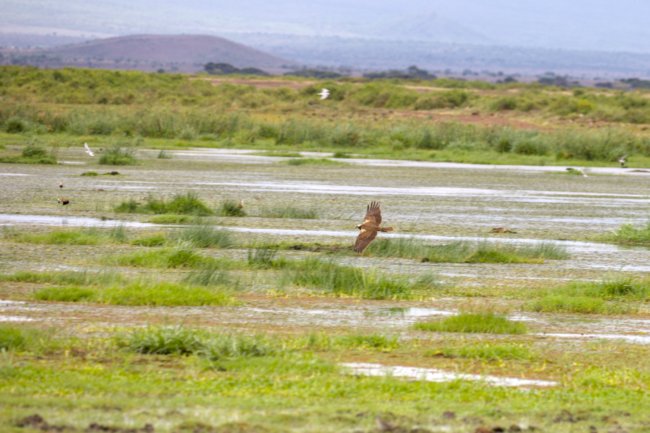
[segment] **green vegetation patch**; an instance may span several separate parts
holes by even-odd
[[[135,150],[130,147],[113,146],[105,151],[100,157],[98,163],[104,165],[136,165],[138,162],[135,156]]]
[[[186,224],[192,222],[192,217],[187,215],[167,214],[163,214],[159,215],[155,215],[148,219],[148,222],[155,224]],[[137,202],[134,208],[137,208]]]
[[[535,359],[536,356],[527,345],[519,343],[478,343],[474,341],[467,345],[445,347],[427,352],[427,356],[440,357],[474,359],[490,361],[515,360],[524,360],[529,361]]]
[[[414,325],[414,329],[418,330],[440,332],[475,333],[506,334],[522,334],[528,332],[524,323],[512,321],[503,316],[492,313],[460,313],[460,314],[446,318],[442,320],[430,322],[419,322]]]
[[[226,200],[220,205],[219,215],[223,216],[234,217],[243,217],[247,215],[243,208],[243,205],[241,201],[239,202],[232,200]]]
[[[301,209],[293,206],[285,205],[283,206],[276,206],[262,209],[260,216],[267,218],[277,218],[300,219],[318,219],[318,212],[314,209]]]
[[[230,248],[236,245],[231,233],[227,230],[219,229],[206,225],[193,225],[176,232],[175,232],[168,237],[171,242],[176,242],[192,246],[198,248]]]
[[[650,246],[650,221],[645,226],[637,227],[631,224],[627,224],[623,225],[614,233],[601,236],[600,239],[604,241],[614,242],[618,244],[629,245]]]
[[[0,156],[0,163],[9,163],[32,164],[57,164],[57,159],[52,153],[48,153],[44,148],[36,145],[26,145],[23,149],[20,155],[12,155]]]
[[[213,361],[228,359],[269,356],[274,354],[278,351],[271,344],[260,337],[255,337],[240,335],[214,334],[177,327],[150,327],[134,331],[127,335],[118,337],[118,343],[121,347],[137,353],[163,355],[197,355]]]
[[[47,287],[35,291],[33,297],[38,300],[68,302],[92,302],[115,305],[142,306],[192,306],[211,305],[215,306],[238,305],[237,301],[230,295],[229,291],[223,288],[208,288],[175,283],[161,282],[132,282],[122,286],[94,287]]]
[[[208,264],[215,260],[200,255],[188,248],[163,248],[150,251],[146,251],[126,254],[109,258],[110,261],[122,266],[146,267],[171,269],[174,268],[197,268]]]
[[[152,196],[148,196],[143,203],[132,199],[123,202],[114,208],[115,212],[128,213],[168,214],[206,216],[215,213],[205,205],[195,193],[189,192],[184,194],[176,194],[169,200],[159,199]]]
[[[322,292],[339,296],[352,296],[367,299],[408,299],[414,297],[416,292],[425,293],[434,288],[433,279],[422,279],[412,283],[405,279],[390,278],[377,273],[353,267],[339,265],[333,262],[314,259],[308,259],[300,262],[295,262],[284,271],[283,281],[299,286],[312,288]]]
[[[569,257],[565,249],[551,243],[541,243],[531,246],[516,246],[484,241],[475,243],[460,241],[442,245],[430,245],[416,239],[408,238],[389,239],[385,238],[376,240],[368,248],[368,255],[383,257],[395,257],[417,259],[423,262],[452,263],[541,263],[546,259],[565,259]]]

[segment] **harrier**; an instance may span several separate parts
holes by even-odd
[[[360,253],[374,240],[378,232],[388,232],[394,229],[391,227],[381,227],[380,224],[382,220],[379,202],[372,201],[367,207],[367,211],[363,223],[356,226],[360,231],[355,243],[354,251]]]

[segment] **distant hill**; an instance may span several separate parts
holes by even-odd
[[[160,69],[176,72],[194,72],[202,70],[205,63],[227,63],[239,68],[251,67],[271,72],[280,72],[295,65],[295,63],[220,37],[203,35],[131,35],[93,40],[81,43],[25,52],[13,52],[13,63],[28,64],[47,67],[73,66],[96,67],[111,69],[134,69],[146,71],[155,71]]]

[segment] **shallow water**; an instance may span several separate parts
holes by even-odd
[[[526,379],[507,377],[450,372],[437,369],[400,366],[388,366],[380,364],[370,363],[341,363],[340,365],[349,370],[351,374],[367,376],[394,377],[431,382],[448,382],[457,380],[476,381],[480,381],[493,386],[518,387],[545,387],[558,386],[557,382],[553,381]]]
[[[34,215],[0,214],[0,225],[24,225],[47,226],[90,227],[117,227],[121,226],[129,228],[143,228],[158,227],[154,224],[130,221],[116,220],[105,220],[97,218],[87,217],[62,216]]]

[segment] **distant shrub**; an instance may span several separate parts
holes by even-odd
[[[102,154],[99,160],[99,164],[108,165],[133,165],[137,164],[137,159],[136,159],[134,150],[131,148],[125,148],[120,146],[116,146],[109,149]]]

